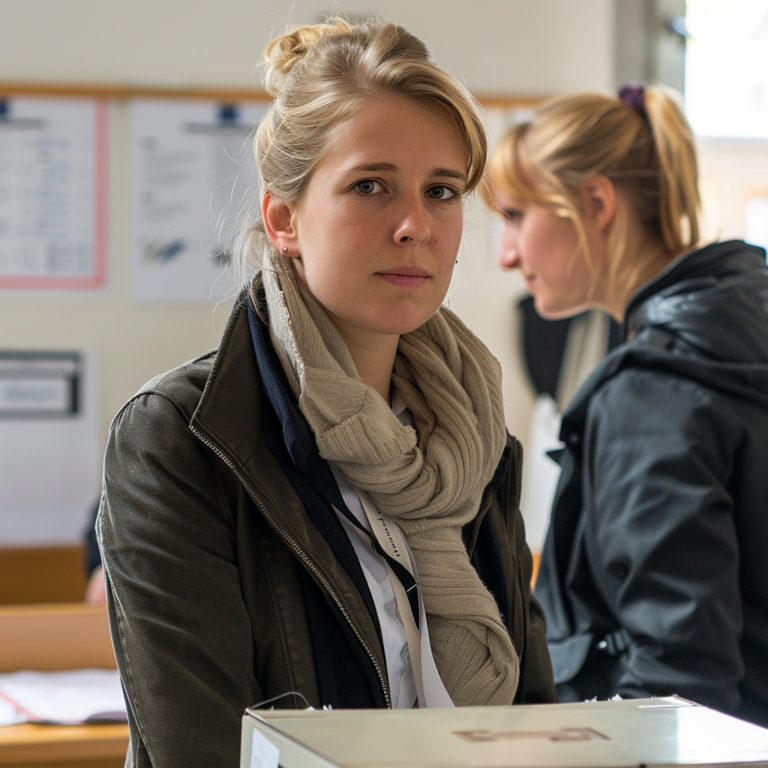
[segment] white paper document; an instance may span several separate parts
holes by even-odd
[[[82,669],[70,671],[50,672],[22,671],[0,674],[0,725],[9,725],[24,722],[40,722],[64,724],[76,724],[100,722],[123,722],[127,721],[126,708],[118,671],[99,669]]]
[[[108,107],[105,101],[89,99],[37,98],[0,99],[0,290],[94,290],[103,288],[106,280],[108,210],[107,206],[108,180]]]
[[[242,212],[247,208],[258,205],[258,180],[251,146],[254,131],[267,109],[267,103],[221,103],[213,101],[139,100],[132,103],[133,223],[132,296],[136,301],[194,301],[223,300],[231,293],[232,285],[222,271],[230,256],[230,246]]]

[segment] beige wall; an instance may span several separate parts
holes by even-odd
[[[570,89],[607,87],[611,80],[611,0],[483,0],[470,4],[457,0],[317,1],[211,0],[2,0],[0,7],[0,80],[46,80],[258,86],[257,64],[264,44],[287,23],[316,22],[322,13],[342,7],[352,15],[380,14],[400,21],[425,40],[440,63],[481,93],[547,93]],[[158,306],[134,304],[129,297],[129,145],[125,105],[114,104],[111,116],[110,280],[106,292],[91,296],[16,296],[0,292],[0,347],[90,347],[97,352],[99,363],[101,430],[103,437],[114,412],[146,379],[216,345],[228,311],[205,303]],[[494,264],[493,227],[478,213],[471,214],[451,299],[452,305],[492,348],[505,368],[508,424],[514,433],[525,435],[531,398],[513,349],[517,329],[512,304],[521,287],[516,275],[502,275]]]

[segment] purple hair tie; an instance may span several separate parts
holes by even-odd
[[[645,84],[628,84],[622,86],[618,92],[618,97],[624,104],[633,109],[637,110],[645,115],[645,106],[644,102],[645,90]]]

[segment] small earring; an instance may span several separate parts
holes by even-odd
[[[459,263],[459,259],[457,258],[455,262],[455,264],[458,264]]]
[[[288,248],[286,245],[282,250],[283,254],[287,254],[288,250]]]

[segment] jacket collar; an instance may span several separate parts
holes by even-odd
[[[190,428],[201,431],[241,468],[249,462],[258,448],[262,435],[262,395],[258,365],[252,347],[246,306],[248,297],[241,294],[234,307],[224,332],[202,395],[190,421]]]
[[[237,300],[225,330],[203,393],[189,425],[201,429],[241,466],[247,463],[253,455],[262,436],[262,396],[266,395],[279,418],[286,447],[296,468],[302,471],[311,459],[316,445],[314,436],[305,418],[301,413],[263,322],[253,309],[248,295],[245,291]]]
[[[728,241],[707,246],[680,256],[653,279],[640,288],[630,301],[626,314],[625,332],[632,332],[632,338],[609,353],[586,380],[566,408],[562,420],[560,439],[574,449],[579,444],[592,394],[604,383],[625,368],[643,368],[667,372],[698,381],[704,385],[747,400],[754,400],[764,407],[768,402],[765,383],[768,379],[765,366],[746,365],[741,367],[704,356],[683,355],[668,351],[670,337],[668,329],[655,326],[654,320],[659,305],[679,294],[692,293],[715,285],[719,282],[738,280],[754,285],[757,278],[768,279],[765,250],[739,241]]]

